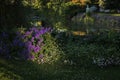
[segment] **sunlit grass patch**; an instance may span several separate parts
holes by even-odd
[[[86,32],[80,31],[73,31],[73,33],[72,31],[73,35],[77,35],[82,36],[86,35]]]
[[[110,14],[113,16],[120,16],[120,14]]]

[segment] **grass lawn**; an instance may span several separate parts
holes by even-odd
[[[115,16],[120,16],[120,14],[109,14]]]
[[[112,67],[104,68],[100,68],[96,66],[88,66],[90,67],[79,66],[79,67],[67,65],[62,66],[46,64],[41,64],[39,65],[32,62],[26,61],[20,61],[8,60],[0,59],[0,80],[119,80],[120,78],[120,67]]]

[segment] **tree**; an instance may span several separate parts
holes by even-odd
[[[99,5],[101,8],[108,9],[118,9],[120,6],[119,2],[120,4],[120,0],[99,0]]]
[[[6,28],[7,30],[7,28],[11,29],[11,27],[16,26],[20,26],[24,25],[25,22],[24,11],[23,12],[24,8],[22,4],[22,0],[4,0],[0,2],[0,26],[3,28],[1,29]]]

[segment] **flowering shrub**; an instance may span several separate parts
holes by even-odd
[[[32,27],[34,28],[30,28],[29,30],[21,30],[19,31],[15,34],[14,35],[15,37],[10,36],[10,34],[7,34],[3,32],[2,34],[1,32],[0,38],[1,36],[0,43],[0,55],[4,55],[4,56],[8,57],[12,58],[10,57],[16,58],[33,60],[37,60],[38,58],[42,59],[43,58],[43,54],[41,53],[40,52],[41,49],[44,44],[43,45],[43,40],[42,36],[46,33],[51,31],[51,28],[46,28],[42,27],[38,28],[36,27]]]
[[[15,37],[21,38],[22,40],[22,42],[26,43],[22,45],[25,47],[22,51],[22,53],[24,56],[25,57],[27,55],[27,57],[26,58],[32,60],[34,60],[38,58],[41,54],[39,53],[41,49],[41,48],[43,45],[43,37],[42,39],[43,34],[44,34],[50,31],[52,29],[50,28],[42,28],[44,27],[38,28],[35,27],[31,28],[27,31],[22,31],[24,32],[19,34],[18,32],[19,35]],[[19,38],[18,40],[20,40]],[[27,54],[25,55],[23,54]]]

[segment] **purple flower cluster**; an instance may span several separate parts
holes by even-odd
[[[28,31],[23,35],[26,40],[26,43],[25,41],[28,51],[31,52],[38,53],[41,49],[42,44],[43,40],[42,35],[45,34],[45,33],[50,31],[52,29],[50,28],[45,28],[43,27],[39,28],[33,27],[35,28],[30,28],[30,30]]]
[[[29,30],[24,31],[24,33],[18,32],[15,34],[15,38],[14,36],[10,42],[8,38],[7,40],[9,41],[3,40],[8,37],[10,35],[8,35],[4,33],[2,33],[0,37],[3,37],[4,39],[0,38],[0,54],[10,54],[10,56],[18,56],[24,59],[28,59],[33,60],[36,58],[41,58],[40,55],[41,57],[41,53],[39,53],[43,45],[43,37],[42,39],[43,34],[44,34],[51,31],[51,28],[46,28],[42,27],[38,28],[36,27],[32,27],[34,28],[30,28]],[[9,46],[5,44],[7,43],[5,42],[9,42]]]
[[[25,58],[32,60],[33,60],[37,57],[39,57],[39,54],[41,53],[39,53],[41,49],[41,48],[43,45],[43,40],[42,35],[46,33],[51,31],[51,28],[46,28],[42,27],[38,28],[36,27],[32,27],[34,28],[31,28],[23,33],[24,34],[19,34],[19,37],[20,39],[17,39],[20,40],[21,38],[22,41],[23,42],[25,43],[21,44],[23,43],[20,44],[19,42],[17,45],[19,44],[19,46],[23,46],[24,48],[25,49],[21,51],[23,52],[21,52]]]

